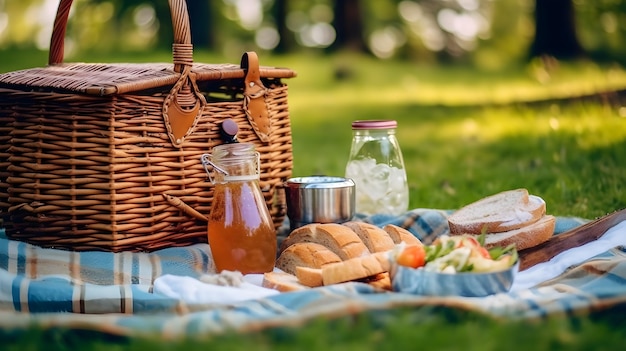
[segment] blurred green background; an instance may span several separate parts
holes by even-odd
[[[626,160],[626,45],[626,1],[612,0],[314,0],[188,0],[195,61],[209,63],[238,63],[243,51],[257,50],[263,65],[290,67],[299,75],[287,81],[290,89],[289,104],[293,131],[294,175],[343,174],[351,139],[350,122],[357,119],[398,119],[398,134],[409,178],[411,208],[457,208],[492,193],[522,186],[546,199],[549,213],[594,218],[626,206],[623,185],[626,175],[622,166]],[[171,62],[172,25],[167,1],[115,0],[75,0],[70,13],[65,40],[65,62]],[[0,0],[0,72],[46,65],[48,48],[58,0]]]
[[[402,59],[416,62],[469,63],[479,68],[494,69],[546,54],[560,59],[584,55],[596,61],[626,63],[626,2],[618,0],[347,0],[340,1],[324,0],[188,0],[193,38],[196,49],[220,54],[225,57],[234,57],[247,50],[276,53],[313,52],[329,53],[344,50],[362,52],[381,59]],[[143,52],[171,47],[172,33],[167,1],[123,0],[76,0],[73,5],[66,43],[66,55],[69,60],[83,52]],[[58,0],[0,0],[0,49],[27,48],[47,49]]]

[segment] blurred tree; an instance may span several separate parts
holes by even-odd
[[[56,4],[48,9],[49,13],[45,17],[33,9],[44,5],[42,0],[0,1],[0,45],[4,44],[12,46],[30,48],[38,45],[38,37],[44,36],[40,34],[42,23],[50,27],[51,32],[56,9]],[[49,42],[49,35],[46,31],[45,36]],[[46,42],[42,47],[47,47],[48,43]]]
[[[358,52],[369,52],[364,38],[363,23],[360,0],[334,0],[334,13],[333,26],[336,32],[336,39],[330,47],[331,52],[341,49],[345,49]]]
[[[211,5],[213,2],[206,0],[195,0],[191,1],[187,0],[187,4],[189,13],[191,30],[194,47],[199,48],[209,49],[213,48],[215,42],[214,35],[214,28],[213,24],[214,22],[213,9]]]
[[[593,1],[575,1],[577,18],[579,25],[577,33],[586,52],[593,60],[600,62],[617,62],[626,65],[626,27],[626,1],[622,0],[597,0]]]
[[[288,4],[288,0],[275,0],[271,10],[276,27],[279,37],[279,41],[277,45],[274,50],[278,53],[287,53],[292,51],[296,45],[295,39],[292,31],[288,28],[286,23],[289,10]]]
[[[119,36],[128,35],[128,31],[132,31],[129,25],[137,20],[137,11],[142,8],[148,7],[154,11],[154,18],[156,30],[156,35],[154,39],[156,46],[165,49],[170,49],[173,41],[173,31],[171,19],[171,12],[169,8],[168,1],[163,0],[147,2],[146,0],[91,0],[86,2],[83,6],[90,6],[89,3],[97,4],[108,3],[113,3],[114,12],[111,21],[111,27]],[[213,28],[213,13],[210,0],[188,0],[187,3],[192,37],[192,41],[195,47],[202,48],[210,48],[214,45]],[[123,45],[128,43],[117,43]]]
[[[193,42],[197,48],[219,52],[230,57],[250,49],[280,52],[294,52],[300,50],[350,50],[370,53],[381,59],[396,58],[444,63],[473,62],[485,67],[499,67],[528,57],[544,55],[565,58],[583,55],[598,61],[626,63],[626,0],[387,0],[314,0],[310,1],[276,0],[188,0]],[[74,0],[73,13],[68,23],[66,47],[68,57],[83,51],[97,52],[171,50],[172,36],[171,18],[167,0]],[[0,48],[36,48],[44,51],[48,48],[54,13],[59,0],[0,0]]]
[[[174,32],[172,26],[172,17],[169,6],[167,1],[155,1],[147,2],[144,0],[116,0],[121,3],[120,10],[121,14],[130,13],[135,9],[142,5],[148,5],[154,9],[154,13],[156,24],[156,37],[155,39],[157,47],[167,49],[171,49],[174,41]]]
[[[535,0],[535,9],[534,13],[535,25],[535,32],[534,39],[530,48],[530,57],[550,56],[559,59],[570,59],[579,57],[583,55],[584,51],[577,38],[574,5],[572,0]]]
[[[85,0],[81,1],[74,1],[74,15],[68,21],[68,35],[75,38],[81,49],[96,49],[105,50],[127,48],[144,49],[155,46],[170,49],[173,38],[170,11],[167,1],[146,2],[145,0]],[[105,23],[94,23],[94,19],[103,6],[108,6],[112,7],[112,13]],[[139,34],[144,29],[145,34]]]

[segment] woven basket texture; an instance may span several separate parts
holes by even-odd
[[[255,53],[246,53],[241,65],[192,63],[185,0],[172,0],[170,4],[175,31],[178,22],[183,22],[183,38],[173,45],[173,63],[114,64],[63,63],[55,38],[65,33],[53,33],[49,66],[0,74],[0,209],[7,236],[39,245],[73,250],[146,251],[175,246],[183,246],[207,240],[207,219],[212,199],[212,185],[201,161],[202,154],[211,152],[212,147],[224,143],[220,126],[224,120],[231,119],[239,126],[238,141],[253,143],[261,157],[260,185],[277,228],[282,222],[287,211],[281,184],[292,175],[292,145],[287,86],[281,79],[295,77],[295,72],[281,68],[255,66]],[[168,122],[168,107],[173,110],[173,103],[201,107],[183,136],[175,136]],[[260,97],[270,122],[264,139],[246,107],[247,100]],[[252,71],[259,73],[255,80],[262,89],[253,98],[247,94],[245,87]],[[63,28],[72,1],[61,1],[57,18]]]

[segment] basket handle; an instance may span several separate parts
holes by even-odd
[[[169,4],[174,36],[174,42],[172,48],[174,71],[181,75],[165,99],[162,110],[164,120],[169,138],[175,147],[182,147],[185,137],[192,133],[197,122],[201,116],[207,100],[200,93],[195,80],[195,74],[191,71],[193,64],[193,46],[191,42],[191,35],[188,11],[185,0],[168,0]],[[51,40],[48,65],[62,64],[64,56],[64,42],[69,14],[73,0],[61,0],[57,10]]]
[[[191,35],[189,17],[185,0],[169,0],[169,4],[173,26],[174,40],[172,51],[173,55],[174,70],[178,73],[182,73],[185,66],[191,66],[193,63],[193,47],[191,41]],[[55,19],[51,38],[48,65],[54,65],[63,63],[64,57],[64,47],[67,24],[68,19],[73,0],[61,0],[58,7]]]

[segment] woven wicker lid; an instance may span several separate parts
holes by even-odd
[[[113,63],[109,64],[95,63],[65,63],[45,67],[33,68],[0,74],[0,87],[17,88],[21,87],[66,91],[96,95],[108,95],[132,92],[161,87],[175,84],[181,74],[174,71],[174,65],[170,63]],[[243,78],[246,72],[237,64],[215,64],[193,63],[192,70],[198,82],[214,80]],[[291,78],[297,75],[291,69],[260,66],[260,73],[262,78]]]
[[[174,37],[172,48],[172,63],[144,63],[140,64],[122,63],[118,64],[82,63],[64,63],[64,42],[67,24],[73,0],[60,0],[55,18],[50,44],[48,66],[39,68],[34,68],[6,73],[0,75],[0,87],[14,88],[28,90],[38,89],[45,90],[84,93],[94,95],[110,95],[141,91],[175,84],[180,78],[186,79],[188,75],[197,82],[238,78],[245,78],[247,63],[242,61],[241,65],[229,64],[204,64],[194,63],[188,12],[185,0],[169,0]],[[260,78],[288,78],[295,77],[296,73],[288,69],[271,67],[261,67],[256,60],[254,70],[259,73]]]

